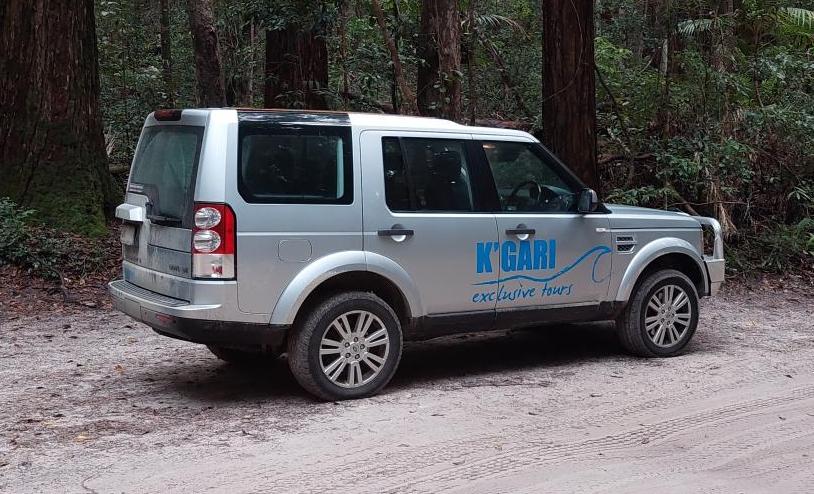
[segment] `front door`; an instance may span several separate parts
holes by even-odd
[[[479,297],[480,290],[472,286],[479,281],[497,279],[497,273],[478,274],[477,246],[498,241],[494,214],[483,205],[483,186],[488,183],[488,169],[473,167],[471,135],[465,134],[432,134],[413,132],[364,131],[360,138],[364,199],[363,210],[364,250],[391,259],[405,270],[419,291],[426,315],[455,317],[464,313],[481,320],[472,323],[492,324],[496,299]]]
[[[606,298],[611,267],[609,220],[604,213],[580,214],[576,212],[576,197],[582,185],[535,142],[506,141],[496,138],[477,141],[491,169],[500,203],[500,210],[496,215],[499,240],[491,248],[492,269],[500,274],[490,285],[496,294],[498,315],[504,309],[527,309],[574,305],[595,305]]]

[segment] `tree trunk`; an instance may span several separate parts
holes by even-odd
[[[543,120],[544,140],[548,147],[568,165],[588,186],[598,190],[595,93],[593,0],[549,0],[543,7],[543,34],[544,56],[543,81]]]
[[[351,9],[350,0],[340,0],[339,5],[339,16],[337,28],[337,32],[339,39],[339,62],[341,73],[342,87],[341,91],[344,107],[347,108],[350,101],[350,90],[348,68],[348,48],[349,46],[347,32],[347,25],[351,15]]]
[[[220,56],[218,50],[218,42],[213,9],[212,0],[187,0],[187,7],[192,35],[196,74],[198,85],[198,105],[205,107],[223,107],[226,103],[226,98]]]
[[[440,101],[441,117],[456,121],[461,120],[461,61],[460,22],[457,0],[438,0],[433,3],[437,13],[433,16],[435,23],[434,32],[438,54],[438,62],[439,76],[441,81],[442,93]]]
[[[418,102],[419,109],[422,115],[442,117],[457,121],[461,119],[461,38],[459,13],[457,0],[422,0],[418,47],[418,56],[425,61],[419,66],[417,76]]]
[[[440,116],[440,84],[438,75],[439,69],[438,54],[433,33],[435,25],[434,17],[435,13],[435,0],[422,0],[420,19],[420,30],[417,42],[417,55],[422,60],[417,69],[417,103],[420,114],[426,116]]]
[[[394,41],[387,28],[386,20],[379,0],[371,0],[371,6],[387,48],[390,54],[393,65],[394,75],[402,97],[401,108],[404,113],[413,114],[417,113],[417,107],[416,98],[406,81],[397,48]]]
[[[328,88],[328,55],[325,37],[314,29],[304,30],[296,26],[288,26],[281,30],[268,30],[266,34],[265,99],[265,107],[290,108],[327,109],[327,103],[322,92]]]
[[[160,0],[160,41],[162,65],[162,75],[164,82],[167,95],[167,106],[171,108],[175,106],[175,87],[173,75],[170,24],[169,0]]]
[[[469,32],[466,37],[466,43],[464,43],[467,75],[467,89],[469,117],[469,124],[473,126],[477,116],[478,100],[477,89],[474,75],[476,60],[476,52],[477,44],[475,28],[475,22],[476,0],[470,0],[467,11],[467,19],[469,28]]]
[[[107,167],[99,102],[99,80],[93,0],[6,0],[0,11],[0,154],[0,196],[7,196],[25,207],[37,209],[47,225],[87,234],[99,234],[105,231],[105,208],[113,205],[117,195]]]

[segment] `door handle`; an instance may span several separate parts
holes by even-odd
[[[378,230],[377,235],[380,236],[410,236],[414,235],[414,231],[411,229],[393,228],[395,229],[388,229]]]
[[[514,229],[508,229],[504,232],[508,235],[534,235],[537,231],[533,228],[529,228],[524,225],[518,225],[518,227]]]

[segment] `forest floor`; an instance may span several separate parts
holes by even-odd
[[[814,482],[814,297],[811,286],[775,279],[728,286],[721,296],[704,301],[699,329],[685,356],[650,361],[625,356],[608,324],[574,325],[446,338],[408,345],[394,381],[378,397],[342,403],[317,403],[298,388],[282,358],[265,368],[243,370],[219,362],[203,347],[161,337],[99,301],[67,304],[44,302],[33,316],[19,296],[0,316],[0,492],[320,492],[644,492],[810,492]]]

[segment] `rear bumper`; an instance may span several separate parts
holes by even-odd
[[[234,347],[277,346],[283,344],[289,326],[273,326],[267,323],[232,321],[213,319],[212,316],[221,312],[221,305],[195,305],[183,300],[171,298],[139,287],[125,280],[118,280],[108,283],[109,291],[115,308],[144,323],[160,334],[182,340],[204,344]]]

